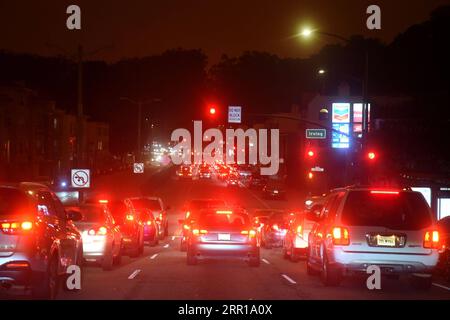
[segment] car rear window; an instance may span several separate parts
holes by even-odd
[[[149,199],[143,198],[141,199],[133,199],[132,202],[134,207],[138,209],[142,209],[143,208],[148,209],[153,211],[157,211],[162,210],[161,206],[159,201],[155,199]]]
[[[0,216],[5,215],[20,214],[27,209],[30,204],[29,200],[25,194],[21,191],[16,189],[10,188],[0,188]]]
[[[378,226],[396,230],[417,230],[428,227],[432,224],[432,220],[427,203],[423,198],[421,194],[416,192],[382,193],[372,193],[369,191],[353,191],[349,193],[343,209],[342,220],[344,224],[351,226]]]
[[[237,228],[247,227],[251,224],[248,216],[243,214],[226,214],[208,213],[202,215],[199,220],[199,226],[207,228],[211,227],[228,228],[232,229]]]
[[[82,216],[82,222],[102,222],[106,221],[106,215],[103,208],[95,206],[82,206],[84,207],[72,208],[72,209],[80,212]]]

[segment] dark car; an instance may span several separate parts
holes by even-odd
[[[143,222],[144,226],[144,241],[148,242],[150,246],[155,246],[158,244],[161,237],[162,232],[160,230],[160,226],[157,222],[151,210],[147,209],[137,209]]]
[[[159,238],[162,239],[167,236],[168,236],[169,232],[169,226],[167,210],[171,209],[169,206],[165,206],[162,199],[158,197],[142,197],[138,198],[128,198],[130,199],[135,209],[146,209],[152,212],[156,222],[159,226],[158,231],[159,229]]]
[[[250,189],[258,190],[262,190],[267,184],[267,178],[257,173],[254,173],[250,178],[248,185]]]
[[[193,224],[192,235],[188,238],[187,255],[187,265],[195,265],[202,258],[226,258],[231,257],[245,259],[248,261],[249,266],[256,267],[260,265],[260,250],[256,238],[256,232],[253,228],[250,217],[243,211],[234,209],[209,209],[201,212],[197,221]]]
[[[7,288],[14,285],[30,287],[32,296],[39,299],[50,299],[56,297],[61,284],[66,289],[66,269],[72,265],[82,266],[83,256],[82,238],[72,221],[80,219],[80,215],[67,213],[59,200],[53,192],[43,185],[31,183],[21,183],[17,184],[0,186],[0,284]]]
[[[440,256],[437,268],[448,282],[450,282],[450,216],[446,216],[448,217],[443,218],[437,222],[437,225],[441,235],[443,246],[444,244],[444,249]]]
[[[273,247],[281,247],[283,243],[285,237],[289,226],[289,216],[286,212],[282,211],[278,211],[274,210],[274,211],[269,217],[261,230],[261,246],[269,249]]]
[[[198,215],[201,210],[222,207],[226,206],[224,200],[214,199],[193,199],[188,202],[183,208],[185,215],[184,219],[178,220],[182,225],[182,236],[180,244],[180,251],[186,251],[187,240],[190,235],[191,228],[193,223],[198,219]]]
[[[124,200],[116,200],[110,201],[106,204],[111,212],[116,223],[119,227],[123,237],[123,252],[131,257],[138,257],[144,252],[144,227],[140,216],[129,199]]]
[[[269,199],[285,199],[286,195],[286,188],[284,183],[280,181],[269,181],[263,188],[262,190],[264,198]]]
[[[177,176],[181,179],[192,179],[192,168],[191,166],[183,165],[182,167],[181,165],[177,172]]]

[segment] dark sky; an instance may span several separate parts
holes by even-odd
[[[353,0],[211,0],[88,0],[84,1],[76,0],[16,0],[12,1],[0,0],[0,49],[51,55],[57,53],[55,49],[48,48],[44,43],[49,43],[63,48],[68,51],[74,50],[79,42],[83,43],[87,51],[93,51],[106,45],[114,44],[114,48],[97,53],[95,58],[114,61],[124,57],[135,57],[159,53],[167,49],[181,47],[189,49],[201,47],[210,58],[210,63],[217,62],[222,54],[237,55],[246,50],[268,51],[284,57],[306,57],[331,40],[322,38],[306,42],[292,36],[304,25],[347,36],[359,34],[381,38],[384,42],[388,42],[411,25],[426,20],[433,9],[442,4],[448,4],[448,0],[421,0],[417,1],[403,0],[375,1]],[[71,4],[79,4],[82,10],[82,31],[70,31],[66,29],[66,7]],[[370,31],[366,29],[366,7],[371,4],[378,4],[382,11],[382,31]]]

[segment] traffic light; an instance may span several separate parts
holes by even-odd
[[[308,149],[306,153],[307,158],[312,159],[314,158],[316,154],[314,150],[312,149]]]
[[[369,151],[367,154],[367,158],[369,161],[373,161],[375,160],[377,156],[375,152],[373,151]]]
[[[308,175],[308,179],[312,180],[314,176],[315,175],[311,172],[309,172]]]
[[[214,105],[210,105],[209,108],[209,114],[213,116],[214,115],[215,115],[217,111],[215,106]]]

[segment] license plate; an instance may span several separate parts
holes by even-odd
[[[278,190],[274,190],[274,194],[278,194],[280,192]]]
[[[230,234],[218,234],[218,240],[221,241],[230,241],[231,239]]]
[[[377,245],[380,246],[386,246],[393,247],[396,245],[395,236],[378,236],[377,239]]]

